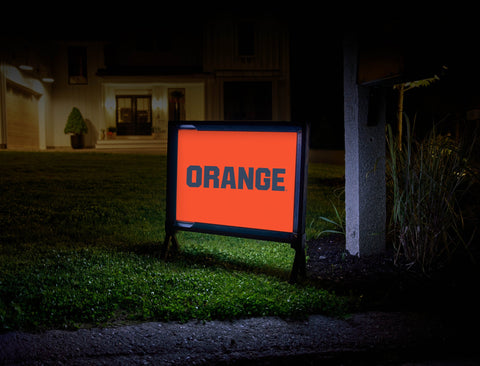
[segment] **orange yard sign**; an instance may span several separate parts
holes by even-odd
[[[297,151],[297,132],[253,131],[204,131],[193,129],[178,130],[178,147],[176,201],[176,217],[177,221],[193,222],[287,232],[294,231],[294,206]]]
[[[223,122],[207,121],[191,122],[169,121],[167,163],[167,202],[165,228],[166,235],[161,257],[167,257],[170,242],[177,248],[176,231],[181,230],[235,236],[290,243],[295,252],[291,278],[294,283],[298,273],[305,274],[305,221],[308,136],[308,125],[290,122]]]

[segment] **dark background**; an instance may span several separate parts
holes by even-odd
[[[344,35],[350,33],[358,38],[362,49],[378,48],[383,52],[399,52],[403,57],[403,80],[412,80],[437,74],[441,78],[430,87],[411,90],[405,95],[404,108],[406,113],[420,125],[428,126],[441,120],[450,121],[452,129],[461,120],[465,121],[465,111],[480,106],[479,81],[480,56],[477,50],[480,46],[480,33],[476,17],[477,9],[448,4],[448,8],[441,5],[418,8],[413,4],[404,2],[384,8],[372,5],[339,3],[310,5],[291,3],[283,5],[254,2],[220,6],[206,3],[183,4],[133,3],[128,5],[115,3],[85,3],[65,8],[49,8],[46,4],[27,6],[6,5],[0,30],[4,35],[23,36],[28,38],[95,39],[160,28],[171,28],[195,32],[208,17],[221,17],[236,16],[253,17],[260,16],[275,17],[286,23],[290,29],[291,73],[291,119],[297,121],[310,121],[312,128],[312,148],[343,149],[343,65],[342,42]],[[398,95],[393,89],[393,84],[379,84],[387,93],[387,123],[394,123],[396,116],[396,104]]]

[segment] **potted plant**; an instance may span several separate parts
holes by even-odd
[[[88,133],[88,128],[86,123],[81,113],[78,108],[74,107],[68,117],[64,131],[65,134],[71,134],[71,146],[75,149],[79,149],[84,147],[84,134]]]
[[[108,139],[115,139],[117,130],[116,127],[108,127],[107,138]]]

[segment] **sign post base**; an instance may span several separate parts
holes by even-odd
[[[167,231],[163,245],[161,253],[161,258],[165,260],[168,256],[170,246],[170,242],[172,243],[171,248],[175,253],[178,249],[178,242],[176,237],[175,232],[173,232]]]
[[[302,235],[302,239],[294,245],[291,246],[295,249],[295,255],[289,282],[291,284],[297,283],[298,278],[306,278],[306,266],[305,243],[305,237],[306,236]]]

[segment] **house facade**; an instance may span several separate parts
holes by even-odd
[[[155,26],[128,32],[113,32],[84,39],[58,35],[57,39],[40,39],[27,42],[24,38],[4,37],[0,40],[3,46],[0,52],[0,147],[5,148],[28,148],[35,149],[66,148],[70,146],[69,136],[63,132],[67,118],[74,106],[80,110],[90,129],[84,140],[87,147],[108,148],[134,141],[166,149],[168,120],[290,120],[290,90],[289,37],[287,25],[274,18],[217,17],[200,21],[185,27]]]

